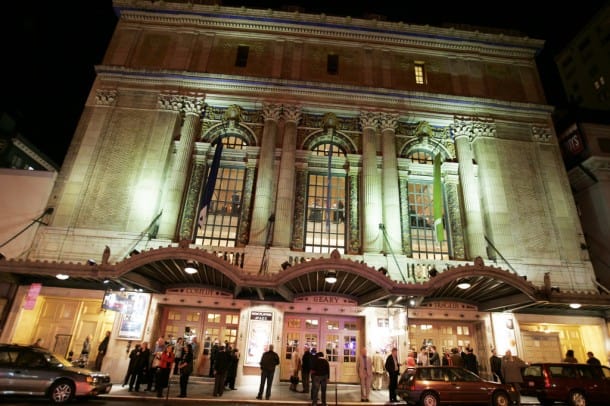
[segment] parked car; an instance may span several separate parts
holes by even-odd
[[[573,406],[585,406],[589,404],[608,404],[610,397],[610,368],[603,366],[598,366],[586,364],[560,363],[533,363],[522,370],[524,382],[520,391],[524,395],[535,396],[543,406],[549,406],[556,402],[563,402]]]
[[[92,397],[110,392],[112,385],[111,380],[108,374],[77,367],[60,355],[46,349],[12,344],[0,344],[0,394],[5,396],[10,395],[20,395],[48,397],[52,403],[65,403],[77,397]]]
[[[403,373],[398,383],[397,394],[410,405],[435,406],[444,404],[459,405],[474,405],[479,404],[497,406],[506,406],[520,403],[520,396],[517,390],[511,385],[484,380],[475,374],[462,367],[444,366],[431,366],[410,368]]]

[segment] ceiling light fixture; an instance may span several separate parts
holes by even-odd
[[[60,273],[56,275],[56,278],[60,280],[65,280],[69,279],[69,275]]]
[[[568,306],[570,306],[570,308],[575,309],[579,309],[581,306],[581,304],[577,303],[572,303]]]
[[[336,283],[337,281],[336,271],[327,271],[325,275],[325,280],[327,283],[332,284]]]
[[[458,289],[459,288],[465,290],[470,288],[471,286],[471,284],[470,283],[466,281],[463,281],[457,284]]]
[[[197,265],[194,261],[187,261],[184,271],[188,274],[195,274],[198,272]]]

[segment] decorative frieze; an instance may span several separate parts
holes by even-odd
[[[362,111],[359,117],[360,121],[360,125],[362,129],[363,130],[367,128],[371,128],[376,130],[379,125],[379,115],[376,113],[364,111]]]
[[[160,110],[174,111],[178,112],[182,109],[183,103],[183,99],[181,96],[174,94],[160,94],[158,97],[157,105]]]
[[[96,104],[101,105],[111,106],[115,105],[118,93],[117,90],[104,89],[100,89],[96,91]]]
[[[468,136],[471,142],[478,137],[496,137],[496,126],[494,120],[489,118],[474,117],[468,116],[455,116],[453,125],[452,126],[452,130],[454,137],[463,136]]]

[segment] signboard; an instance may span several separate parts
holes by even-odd
[[[248,338],[245,365],[254,366],[259,366],[262,355],[267,349],[273,338],[273,312],[267,311],[251,311],[248,329]]]
[[[120,310],[121,314],[118,336],[119,339],[136,340],[142,339],[142,337],[146,321],[150,298],[150,294],[134,292],[121,292],[126,294],[121,302],[123,303]]]

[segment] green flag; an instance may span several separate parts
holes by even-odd
[[[441,180],[441,158],[440,154],[437,154],[434,159],[433,184],[433,198],[434,220],[434,227],[437,241],[440,242],[444,240],[443,213],[442,185]]]

